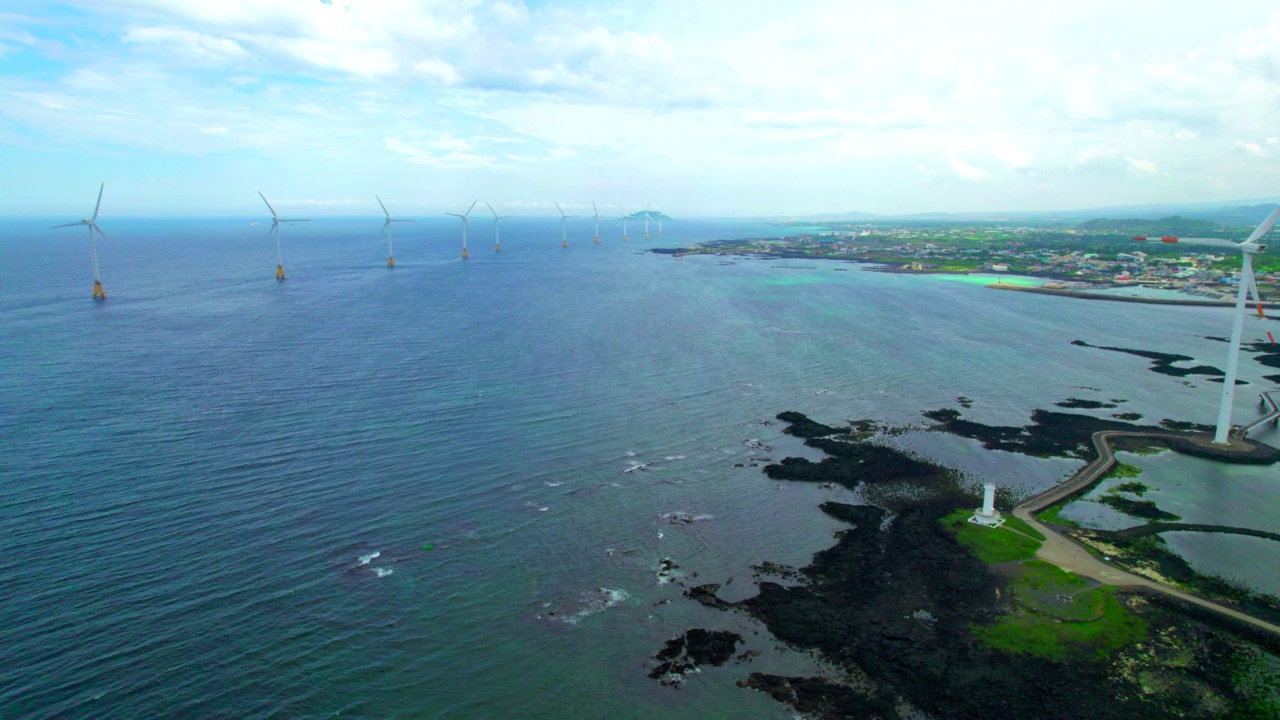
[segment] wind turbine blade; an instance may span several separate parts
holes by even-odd
[[[382,230],[384,231],[391,226],[391,222],[392,222],[390,218],[387,218],[384,223]]]
[[[1262,222],[1249,237],[1245,242],[1253,242],[1266,235],[1275,225],[1280,217],[1280,208],[1277,208]]]
[[[592,203],[593,207],[593,217],[597,218],[599,217],[598,210],[597,205],[596,207],[596,203],[593,199]]]
[[[384,212],[384,214],[389,220],[390,218],[389,213],[380,199],[376,194],[375,196]]]
[[[486,205],[491,212],[495,217],[495,221],[498,217],[498,216],[496,212],[488,201],[486,201]]]
[[[71,223],[52,226],[48,229],[53,229],[70,227],[79,226],[87,224],[83,221]]]
[[[562,219],[565,215],[562,210],[561,206],[559,206],[558,202],[555,202],[557,209],[560,213],[562,215]]]
[[[264,195],[259,190],[259,194],[275,219],[278,219],[278,215],[274,209],[266,199]]]
[[[474,199],[472,205],[464,215],[465,218],[465,216],[469,216],[470,212],[474,209],[475,205],[478,203],[478,199],[475,200]]]
[[[92,218],[91,220],[95,221],[99,213],[103,191],[105,187],[105,183],[100,184],[100,191]]]
[[[267,229],[267,234],[270,235],[277,230],[279,221],[274,219],[272,225]]]
[[[95,231],[101,236],[105,239],[107,237],[105,233],[100,228],[96,223],[89,223],[91,230]]]
[[[464,215],[453,213],[445,213],[445,215],[450,216],[461,218],[464,218]]]

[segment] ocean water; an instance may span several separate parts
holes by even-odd
[[[698,606],[658,574],[660,558],[674,559],[682,582],[725,582],[729,599],[752,595],[751,564],[764,560],[803,565],[840,528],[815,506],[848,493],[768,481],[752,459],[815,454],[766,421],[791,408],[828,423],[860,418],[921,425],[920,412],[973,398],[968,417],[994,424],[1024,424],[1031,410],[1071,397],[1127,400],[1113,411],[1209,422],[1215,415],[1219,385],[1152,374],[1142,358],[1069,345],[1071,340],[1181,353],[1220,366],[1228,315],[1217,309],[1110,304],[987,289],[955,278],[874,273],[851,263],[653,255],[648,248],[775,233],[769,227],[729,221],[675,221],[647,240],[633,224],[629,243],[610,225],[596,246],[586,223],[571,226],[568,250],[552,220],[514,220],[503,226],[503,253],[493,253],[488,223],[472,226],[472,259],[461,261],[457,224],[429,218],[397,229],[395,270],[388,270],[377,219],[319,221],[284,228],[285,283],[274,281],[275,242],[245,220],[104,220],[100,257],[107,302],[92,302],[87,240],[75,231],[46,231],[46,220],[0,220],[0,654],[0,717],[453,718],[557,718],[790,717],[783,705],[733,684],[750,672],[812,672],[812,659],[780,647],[752,620]],[[987,452],[971,441],[921,431],[892,442],[1024,493],[1044,488],[1071,473],[1077,463]],[[646,678],[650,658],[666,640],[692,627],[733,629],[764,654],[747,664],[708,668],[677,690]],[[1180,507],[1214,502],[1214,516],[1277,524],[1276,483],[1232,483],[1233,472],[1206,462],[1178,490]],[[1237,413],[1252,418],[1263,368],[1245,359]],[[1198,537],[1195,562],[1211,565],[1239,550]]]

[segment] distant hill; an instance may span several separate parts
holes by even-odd
[[[1215,235],[1220,233],[1223,229],[1219,223],[1207,220],[1176,216],[1155,219],[1126,218],[1118,219],[1093,219],[1078,224],[1079,229],[1094,231],[1114,231],[1120,234],[1162,236],[1167,235],[1178,236]]]
[[[654,221],[661,219],[665,221],[673,221],[673,218],[657,210],[650,210],[648,211],[639,211],[625,216],[626,219],[633,221],[644,221],[646,214]]]

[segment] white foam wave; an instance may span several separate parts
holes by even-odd
[[[659,517],[667,520],[673,524],[689,524],[694,522],[714,519],[714,516],[707,514],[696,514],[679,511],[667,512],[659,514]]]
[[[544,484],[549,487],[558,487],[564,484],[563,481],[557,482],[545,481]]]
[[[633,457],[637,455],[636,451],[630,450],[629,450],[624,454],[628,457]]]
[[[684,459],[687,457],[684,455],[674,455],[670,456],[666,456],[664,459],[667,461],[671,461]]]
[[[380,555],[380,551],[374,551],[364,555],[359,556],[358,559],[359,565],[367,565],[370,561],[379,557]]]
[[[638,471],[644,470],[648,467],[648,463],[637,463],[628,468],[622,471],[625,473],[632,473]]]
[[[579,596],[575,611],[566,613],[548,613],[546,619],[557,621],[570,625],[576,625],[585,618],[603,611],[622,603],[632,596],[623,589],[615,588],[597,588],[596,590],[583,593]]]
[[[393,574],[394,571],[391,569],[378,567],[373,568],[378,578],[387,576]]]

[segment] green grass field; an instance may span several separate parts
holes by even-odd
[[[971,510],[958,510],[940,519],[941,523],[956,536],[958,542],[971,550],[984,562],[991,564],[1032,559],[1041,542],[1004,527],[994,528],[982,527],[966,521],[973,514]]]
[[[1104,587],[1081,592],[1093,596],[1082,600],[1092,605],[1094,600],[1100,606],[1101,616],[1094,620],[1083,622],[1062,622],[1023,611],[1008,615],[989,625],[974,625],[972,630],[977,638],[991,648],[1015,654],[1032,656],[1060,662],[1071,660],[1101,660],[1111,653],[1141,640],[1149,634],[1146,622],[1132,614],[1117,598],[1113,588]]]

